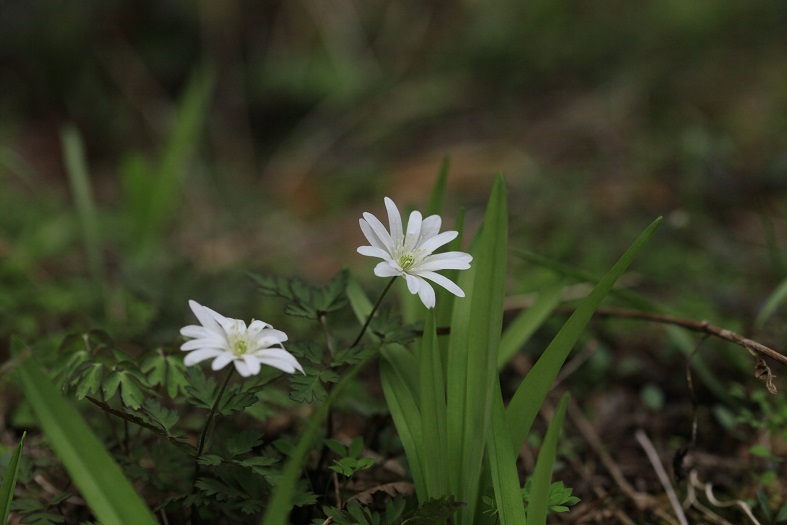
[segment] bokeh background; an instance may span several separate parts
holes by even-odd
[[[714,322],[780,347],[785,335],[782,314],[755,330],[752,323],[763,302],[785,276],[787,158],[787,4],[769,0],[594,0],[456,0],[118,1],[0,0],[0,337],[5,348],[12,333],[54,349],[64,333],[97,325],[111,327],[115,335],[169,343],[187,315],[186,299],[200,299],[238,317],[251,304],[275,316],[245,277],[245,270],[299,275],[321,283],[346,265],[372,290],[381,284],[371,276],[372,262],[354,252],[364,242],[356,221],[364,210],[381,215],[386,194],[405,207],[424,208],[444,157],[450,159],[445,215],[446,225],[465,207],[469,233],[478,226],[495,173],[506,174],[511,212],[511,245],[593,273],[603,273],[654,217],[665,216],[665,223],[623,283],[676,314]],[[600,384],[651,385],[663,399],[686,397],[680,354],[667,352],[662,329],[624,323],[604,327],[600,340],[608,349],[585,376]],[[729,380],[754,383],[746,355],[724,343],[711,343],[709,355],[728,355],[718,363],[717,388]],[[508,290],[515,296],[536,290],[550,271],[512,255]]]

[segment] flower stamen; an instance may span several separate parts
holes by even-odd
[[[410,268],[414,265],[416,259],[412,252],[408,252],[401,256],[399,260],[399,266],[403,269],[401,270],[406,270]]]

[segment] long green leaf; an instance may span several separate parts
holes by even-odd
[[[421,429],[421,442],[419,447],[425,478],[427,498],[437,498],[448,495],[448,466],[446,424],[446,404],[442,365],[436,331],[434,310],[427,312],[423,338],[420,345],[419,360]]]
[[[580,304],[555,337],[520,385],[508,406],[506,414],[510,426],[515,450],[519,449],[524,442],[532,424],[542,403],[545,398],[554,379],[593,314],[619,277],[624,273],[636,256],[651,238],[663,220],[660,216],[642,233],[592,291]]]
[[[98,438],[93,433],[76,410],[64,399],[46,376],[34,358],[29,358],[21,363],[17,368],[26,400],[31,406],[51,447],[62,461],[73,481],[97,518],[106,525],[153,525],[157,523],[150,511]],[[21,343],[16,343],[16,347],[22,347]]]
[[[21,456],[26,434],[24,433],[5,470],[0,489],[0,524],[7,524],[11,503],[13,499],[20,463]]]
[[[528,251],[518,250],[512,250],[514,254],[532,263],[548,268],[565,277],[575,279],[582,282],[599,282],[599,278],[590,273]],[[710,367],[698,356],[694,356],[691,360],[691,367],[701,380],[703,384],[711,390],[716,397],[731,403],[733,402],[728,390],[721,380],[715,376]],[[674,315],[672,311],[630,290],[624,289],[611,289],[608,294],[622,300],[630,306],[641,309],[654,311],[665,314]],[[693,354],[696,344],[684,329],[672,326],[667,326],[666,331],[672,343],[688,356]]]
[[[770,294],[765,303],[757,315],[754,324],[756,329],[761,329],[768,319],[787,298],[787,278],[778,285],[774,291]]]
[[[424,461],[421,446],[423,439],[422,419],[418,403],[419,391],[414,372],[417,368],[417,362],[410,352],[401,345],[387,345],[381,349],[380,376],[384,395],[407,458],[419,501],[424,501],[428,500]]]
[[[484,224],[471,250],[474,256],[472,269],[463,272],[459,284],[469,297],[455,302],[451,326],[446,380],[448,409],[447,413],[449,453],[453,494],[468,505],[459,513],[457,523],[468,523],[474,515],[485,441],[491,413],[493,385],[497,377],[497,355],[502,322],[505,285],[507,246],[507,211],[504,179],[499,175],[493,188],[487,207]]]
[[[498,357],[498,368],[502,369],[505,365],[519,350],[524,344],[551,314],[559,303],[564,286],[562,282],[549,285],[540,291],[533,305],[522,311],[507,327],[501,338]]]
[[[511,438],[509,428],[505,418],[505,410],[500,385],[498,380],[493,401],[491,426],[487,438],[488,461],[490,468],[491,478],[498,510],[498,515],[501,525],[525,525],[525,512],[522,500],[516,463],[516,453],[511,446]]]
[[[308,426],[301,435],[288,460],[264,514],[261,525],[288,525],[297,482],[301,475],[301,470],[311,448],[332,406],[346,387],[355,377],[362,368],[366,366],[374,357],[369,357],[348,370],[339,382],[335,384],[328,398],[311,416]]]
[[[556,457],[557,445],[564,416],[569,399],[567,392],[562,397],[557,409],[549,426],[537,460],[533,475],[528,507],[527,520],[528,525],[545,525],[549,503],[552,469]]]
[[[78,216],[91,273],[97,290],[101,290],[104,285],[104,267],[101,252],[101,243],[98,224],[99,223],[82,141],[76,128],[70,125],[61,129],[61,141],[63,149],[66,169]]]

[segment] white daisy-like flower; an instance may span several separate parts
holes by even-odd
[[[209,308],[201,305],[191,299],[188,304],[201,324],[185,326],[179,331],[182,335],[191,339],[181,345],[181,350],[190,352],[184,358],[185,366],[191,366],[208,359],[214,359],[211,366],[213,370],[219,370],[232,362],[240,375],[244,377],[258,374],[263,364],[274,367],[287,373],[293,373],[297,370],[304,373],[303,369],[294,356],[283,348],[282,343],[288,339],[286,334],[259,320],[253,320],[247,328],[245,321],[225,317]]]
[[[390,232],[372,213],[364,213],[359,225],[370,245],[357,248],[359,254],[384,259],[373,269],[376,276],[389,277],[401,276],[405,278],[410,292],[418,295],[425,306],[432,309],[435,305],[435,292],[427,279],[441,286],[459,297],[465,297],[462,289],[453,282],[435,271],[453,269],[461,270],[470,268],[472,256],[466,253],[457,251],[433,254],[435,250],[455,239],[458,235],[458,231],[446,231],[440,234],[441,218],[436,214],[423,219],[420,212],[414,210],[410,215],[405,233],[398,208],[390,198],[386,197],[385,204],[388,214]]]

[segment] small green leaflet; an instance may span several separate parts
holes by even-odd
[[[291,315],[315,320],[328,313],[338,310],[346,305],[348,301],[345,293],[348,277],[348,270],[341,270],[327,285],[320,287],[313,286],[296,277],[290,278],[275,276],[249,274],[258,286],[258,291],[264,295],[279,297],[286,301],[284,313]]]

